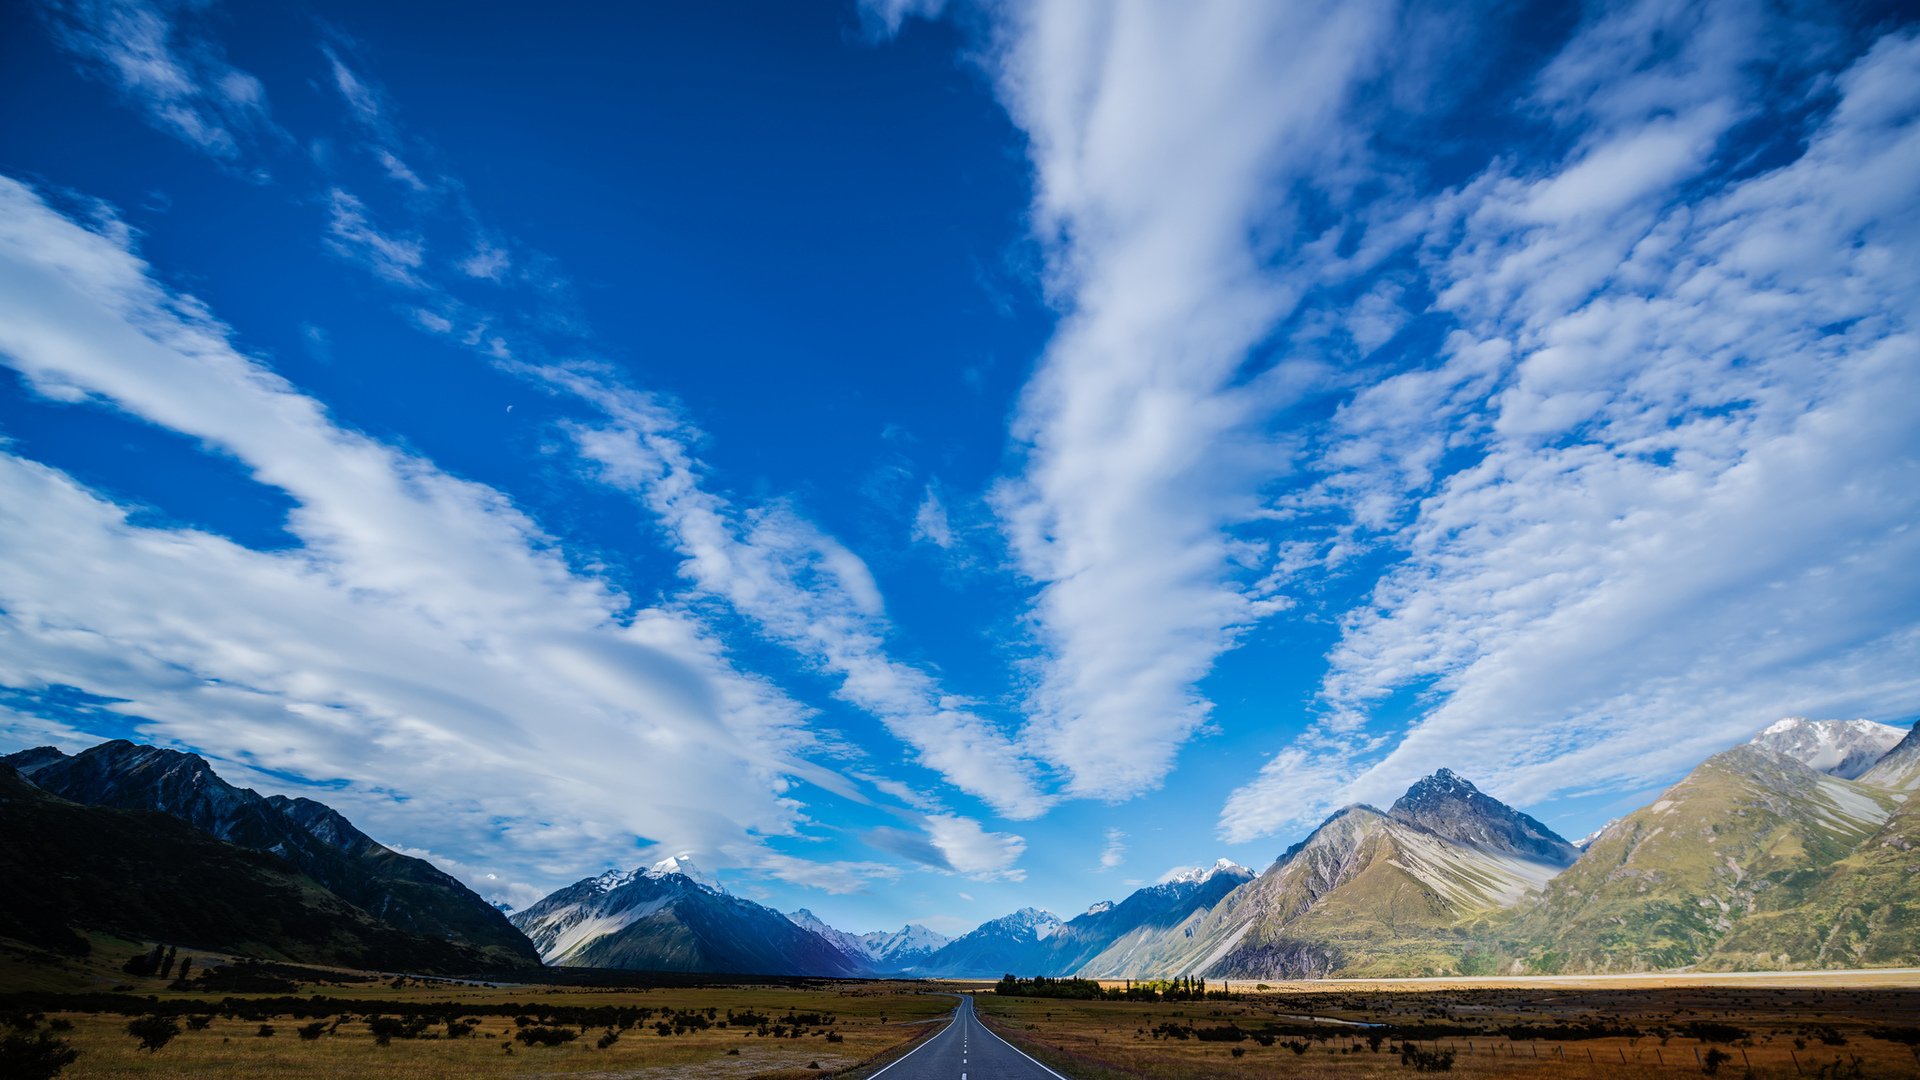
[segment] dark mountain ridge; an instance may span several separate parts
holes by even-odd
[[[423,860],[399,854],[373,840],[325,804],[304,798],[270,797],[227,783],[199,756],[115,739],[69,757],[50,747],[35,748],[0,760],[19,768],[32,784],[70,801],[92,806],[163,812],[215,838],[251,850],[272,853],[345,901],[405,933],[446,940],[481,951],[495,967],[538,965],[537,952],[504,915],[456,879]]]

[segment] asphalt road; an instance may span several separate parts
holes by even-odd
[[[1061,1075],[1035,1061],[987,1029],[976,1017],[972,995],[963,995],[948,1025],[908,1054],[873,1075],[872,1080],[989,1080],[1068,1080]]]

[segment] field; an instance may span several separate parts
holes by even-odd
[[[97,937],[91,959],[62,961],[0,946],[0,1036],[59,1038],[80,1054],[62,1077],[455,1077],[740,1078],[863,1077],[904,1052],[952,1007],[944,993],[986,985],[803,980],[702,985],[698,979],[575,973],[563,984],[490,984],[230,961],[193,953],[195,975],[187,984],[126,974],[118,965],[142,946]],[[1223,1077],[1369,1078],[1442,1071],[1462,1077],[1648,1078],[1659,1077],[1915,1077],[1920,1069],[1920,975],[1910,972],[1753,976],[1415,980],[1246,985],[1207,1000],[1140,1002],[978,994],[981,1016],[1016,1044],[1075,1080]],[[155,1050],[143,1049],[128,1024],[156,1019],[177,1032]]]
[[[1439,1071],[1466,1077],[1640,1078],[1669,1077],[1920,1077],[1920,980],[1912,974],[1858,973],[1839,978],[1801,975],[1751,978],[1611,978],[1427,980],[1288,984],[1207,1001],[1147,1002],[980,996],[979,1007],[991,1027],[1050,1065],[1073,1078],[1321,1077],[1355,1080]]]
[[[423,1080],[505,1076],[698,1077],[774,1080],[832,1075],[858,1076],[912,1044],[953,1006],[922,983],[794,980],[776,984],[696,985],[510,985],[399,978],[278,965],[244,965],[225,969],[203,990],[171,990],[159,980],[133,978],[102,964],[49,965],[0,951],[0,1034],[48,1032],[80,1053],[61,1078],[206,1077],[288,1078],[381,1076]],[[156,1051],[143,1050],[127,1025],[154,1014],[179,1031]],[[109,945],[95,954],[133,953],[137,945]],[[203,972],[224,958],[197,957],[196,968]]]

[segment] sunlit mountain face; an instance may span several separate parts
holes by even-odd
[[[439,971],[465,954],[809,974],[1070,972],[1313,973],[1607,964],[1603,930],[1635,964],[1879,963],[1911,946],[1873,907],[1900,893],[1920,701],[1920,326],[1920,29],[1907,7],[1745,3],[1088,5],[921,0],[508,8],[21,0],[0,42],[0,738],[19,796],[61,836],[106,837],[140,811],[166,850],[222,853],[222,879],[259,898],[295,887],[253,858],[282,845],[324,892],[299,909],[339,935],[315,961],[401,944]],[[1591,867],[1602,857],[1659,868],[1661,885],[1628,896]],[[1756,835],[1706,826],[1735,809],[1801,845],[1792,867]],[[201,901],[187,881],[149,915],[189,918]],[[7,839],[32,866],[52,834]],[[58,910],[18,915],[63,942]],[[95,852],[87,883],[133,855]]]

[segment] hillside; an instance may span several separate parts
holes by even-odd
[[[1605,829],[1575,864],[1547,887],[1538,902],[1518,914],[1498,934],[1531,971],[1624,971],[1673,968],[1692,964],[1711,954],[1742,917],[1758,906],[1782,911],[1807,898],[1831,867],[1873,834],[1891,814],[1896,800],[1884,791],[1825,774],[1761,746],[1742,745],[1710,758],[1653,803]]]
[[[86,946],[74,930],[100,930],[132,938],[275,959],[399,971],[469,973],[492,969],[492,957],[481,950],[401,932],[347,903],[277,857],[227,844],[162,813],[85,806],[54,796],[26,781],[13,768],[0,764],[0,935],[59,952],[82,952]]]
[[[198,756],[115,739],[69,757],[51,748],[36,748],[1,760],[22,766],[22,773],[36,786],[72,801],[95,806],[164,812],[213,837],[255,851],[272,852],[350,904],[407,933],[444,939],[484,951],[491,966],[537,965],[537,952],[503,915],[466,886],[424,860],[402,855],[373,840],[332,809],[311,799],[263,796],[225,782]]]

